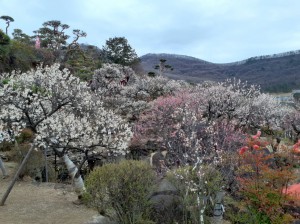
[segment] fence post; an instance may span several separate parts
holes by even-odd
[[[3,196],[1,201],[0,206],[3,206],[14,185],[19,176],[19,174],[20,174],[22,170],[29,158],[34,148],[34,146],[33,144],[27,153],[21,164],[18,169],[7,190]]]

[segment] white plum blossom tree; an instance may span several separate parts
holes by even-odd
[[[117,64],[103,64],[102,68],[95,71],[90,86],[93,91],[97,92],[103,104],[104,107],[110,109],[119,114],[128,118],[137,117],[142,111],[148,107],[148,102],[162,95],[170,94],[175,91],[189,85],[182,81],[177,81],[162,77],[154,77],[152,78],[147,76],[137,75],[130,67]]]
[[[243,83],[239,80],[228,80],[224,82],[207,85],[199,85],[193,92],[195,98],[197,98],[204,108],[203,115],[209,123],[218,120],[226,120],[247,131],[251,129],[255,130],[263,128],[272,129],[277,129],[281,127],[282,119],[286,114],[290,113],[291,109],[280,104],[274,97],[269,94],[261,93],[259,87],[253,85],[249,86],[247,83]]]
[[[41,149],[46,147],[54,149],[64,160],[74,179],[75,183],[79,183],[78,188],[82,190],[84,185],[77,169],[71,169],[74,165],[68,157],[68,152],[77,151],[92,151],[110,156],[114,156],[120,154],[125,154],[127,149],[127,144],[130,139],[132,134],[130,126],[122,118],[111,111],[104,108],[99,96],[94,92],[84,83],[72,75],[65,69],[61,71],[58,64],[54,64],[53,66],[44,68],[40,67],[25,73],[2,74],[0,77],[0,131],[5,133],[4,138],[13,141],[23,128],[27,128],[31,129],[35,135],[35,137],[32,144]]]
[[[240,108],[241,114],[240,119],[246,126],[253,127],[257,129],[261,129],[262,128],[270,130],[277,130],[281,129],[284,117],[292,112],[292,109],[280,104],[272,95],[262,93],[257,96],[253,98],[253,100],[244,106]]]
[[[228,81],[208,85],[204,84],[199,86],[195,91],[195,97],[199,98],[199,99],[205,108],[204,115],[207,119],[208,123],[215,120],[225,119],[230,120],[235,119],[239,119],[240,109],[247,105],[252,101],[254,97],[258,96],[260,93],[259,89],[255,86],[249,86],[245,83],[238,80],[226,80]]]

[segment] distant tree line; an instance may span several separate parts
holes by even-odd
[[[14,70],[19,70],[23,72],[35,67],[40,64],[46,65],[50,65],[54,63],[60,63],[62,67],[70,69],[72,73],[84,80],[89,80],[92,76],[94,70],[101,68],[103,63],[114,63],[126,66],[134,66],[140,61],[135,51],[130,45],[125,37],[119,37],[109,38],[101,49],[96,46],[85,44],[81,44],[77,41],[87,36],[86,32],[79,29],[72,29],[73,39],[70,41],[70,36],[65,33],[71,27],[58,20],[52,20],[44,22],[38,30],[33,31],[33,35],[29,35],[25,33],[20,29],[14,29],[12,33],[12,37],[8,36],[8,30],[10,22],[14,22],[13,18],[9,16],[0,16],[6,23],[5,32],[0,29],[0,73],[5,72],[10,72]],[[38,40],[38,45],[36,44]]]

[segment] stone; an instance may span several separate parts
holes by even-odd
[[[152,218],[158,223],[171,223],[178,219],[179,219],[182,214],[181,209],[182,211],[181,204],[182,200],[178,193],[176,189],[168,180],[164,179],[162,179],[158,184],[157,188],[156,189],[153,193],[150,198],[150,202],[152,203],[152,207],[153,211],[152,214]]]
[[[116,222],[112,221],[106,217],[105,217],[101,215],[95,215],[97,216],[93,216],[91,221],[86,222],[85,224],[117,224]]]

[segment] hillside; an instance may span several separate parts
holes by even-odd
[[[200,82],[208,80],[215,81],[222,81],[229,78],[237,78],[252,84],[259,84],[264,91],[277,92],[287,92],[300,87],[300,56],[299,51],[294,51],[285,53],[265,56],[253,57],[242,61],[224,64],[218,64],[187,56],[168,54],[147,54],[141,57],[141,62],[143,69],[147,72],[153,71],[156,72],[154,68],[162,58],[167,60],[167,64],[171,65],[174,69],[173,71],[169,71],[165,74],[172,79],[182,79],[191,82]]]

